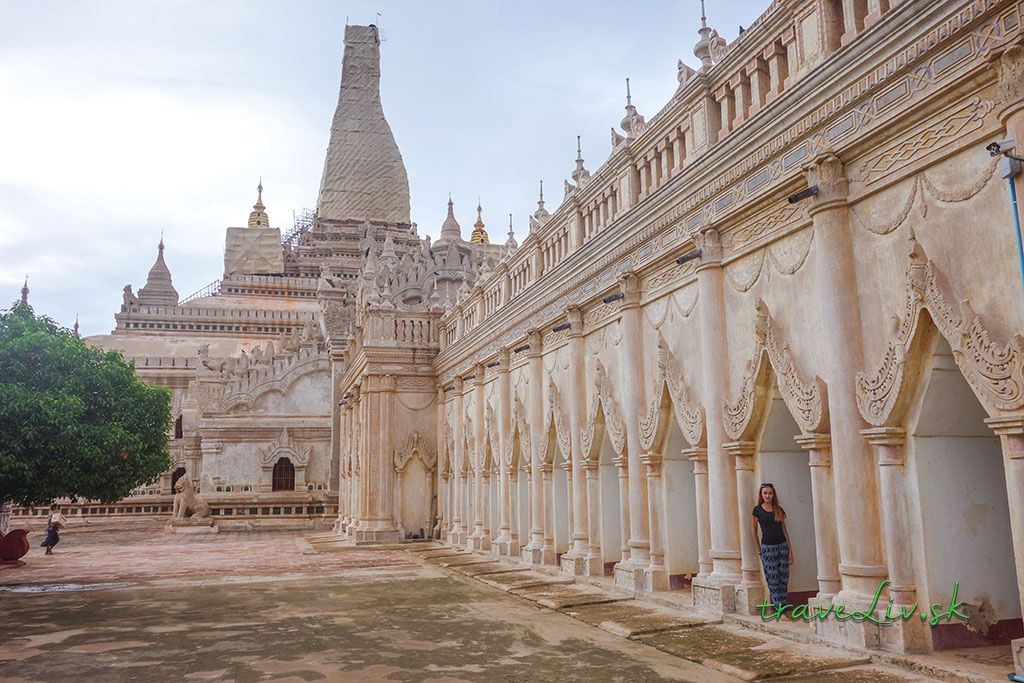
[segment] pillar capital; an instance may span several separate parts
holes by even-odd
[[[861,429],[860,433],[870,444],[880,446],[902,446],[905,442],[906,434],[906,430],[900,427],[879,427],[875,428]]]
[[[623,472],[628,471],[628,458],[624,453],[622,456],[618,456],[612,459],[612,463],[617,467]]]
[[[533,328],[527,331],[527,343],[529,344],[528,357],[532,358],[541,356],[542,352],[543,331],[539,328]]]
[[[1019,415],[1009,415],[985,419],[984,421],[998,436],[1019,436],[1024,435],[1024,414]]]
[[[808,434],[804,434],[794,437],[794,440],[802,449],[810,451],[822,451],[831,449],[831,435],[827,433],[812,433]]]
[[[464,382],[462,377],[458,375],[453,381],[454,393],[457,395],[462,395],[464,388]]]
[[[726,452],[734,456],[736,470],[753,470],[753,456],[756,451],[756,442],[748,441],[734,441],[736,442],[725,443],[723,447]]]
[[[996,64],[998,76],[997,95],[997,114],[1001,122],[1005,125],[1007,118],[1024,107],[1024,38],[1019,36],[1006,46],[994,52],[989,58]]]
[[[849,192],[849,183],[846,173],[844,162],[834,153],[823,153],[803,168],[806,177],[808,186],[818,186],[817,195],[811,199],[810,215],[830,208],[845,205]]]
[[[510,366],[510,353],[508,347],[502,347],[498,353],[498,372],[503,373],[508,373]]]
[[[577,304],[571,304],[565,308],[566,321],[571,325],[567,335],[571,337],[578,336],[582,336],[583,332],[583,312],[581,307]]]
[[[714,227],[710,227],[694,235],[694,241],[697,247],[700,251],[700,259],[697,270],[709,267],[720,267],[723,256],[723,251],[719,231]]]
[[[622,308],[628,308],[635,307],[640,305],[642,279],[636,272],[630,271],[625,271],[620,277],[620,287],[624,296],[622,304]]]
[[[486,371],[485,366],[481,363],[476,363],[473,368],[473,385],[480,386],[484,384]]]

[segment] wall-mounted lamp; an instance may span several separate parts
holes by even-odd
[[[793,204],[817,195],[818,193],[818,185],[814,185],[792,195],[787,199],[788,203]]]
[[[525,344],[520,346],[513,349],[513,353],[519,353],[530,349],[530,345],[529,344]]]
[[[453,384],[452,386],[444,387],[443,389],[443,393],[447,393],[454,390],[455,388]]]
[[[555,333],[562,331],[567,330],[571,328],[571,323],[567,321],[552,328],[552,332]]]
[[[490,368],[496,367],[500,365],[500,361],[493,361],[495,362],[488,363],[485,367]]]
[[[690,261],[701,257],[702,253],[701,249],[696,249],[676,259],[676,263],[679,265],[682,265]]]
[[[624,293],[620,291],[616,293],[608,295],[602,299],[603,303],[610,303],[624,298]]]

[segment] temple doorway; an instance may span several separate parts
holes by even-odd
[[[802,433],[774,384],[771,393],[771,403],[761,432],[755,465],[755,484],[768,483],[773,484],[786,515],[785,523],[796,562],[789,568],[789,602],[794,605],[803,605],[818,592],[817,564],[812,487],[808,453],[800,448],[795,440]],[[748,518],[753,507],[758,504],[758,487],[751,491],[739,493],[750,503],[745,506]],[[746,533],[751,520],[747,518],[742,531]],[[831,500],[821,504],[832,504]]]
[[[696,490],[693,464],[683,453],[689,447],[673,416],[671,419],[663,450],[662,482],[665,513],[663,517],[665,526],[663,535],[666,567],[669,577],[669,589],[687,588],[699,570],[698,539],[698,522],[696,503]]]
[[[922,555],[915,563],[918,586],[918,598],[922,607],[939,603],[948,608],[956,584],[957,600],[963,602],[962,612],[970,615],[970,622],[945,618],[931,628],[932,648],[939,649],[1004,645],[1024,635],[1011,532],[1002,450],[999,440],[983,422],[988,416],[958,368],[948,343],[938,334],[927,369],[921,396],[909,415],[907,447],[919,496]]]
[[[186,474],[186,469],[183,467],[177,467],[173,472],[171,478],[171,489],[172,495],[175,491],[175,487],[177,482],[180,478]]]
[[[598,476],[599,484],[599,515],[600,523],[599,536],[605,576],[614,573],[614,565],[622,559],[622,545],[621,502],[619,492],[619,479],[618,468],[615,464],[616,454],[609,439],[605,435],[600,445]]]

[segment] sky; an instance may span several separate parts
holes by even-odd
[[[225,227],[246,225],[261,177],[270,224],[287,232],[301,207],[314,208],[340,82],[344,25],[378,23],[383,33],[381,100],[409,173],[413,220],[422,234],[437,238],[450,192],[465,235],[471,230],[478,196],[491,240],[505,242],[510,212],[518,241],[528,232],[527,216],[536,209],[538,180],[545,180],[547,208],[553,212],[562,199],[562,182],[574,168],[576,136],[580,134],[586,167],[594,172],[611,154],[610,129],[622,120],[627,76],[638,112],[651,118],[675,92],[677,59],[697,67],[692,50],[700,23],[699,0],[604,1],[340,0],[75,0],[0,1],[0,309],[15,301],[27,273],[34,310],[70,327],[78,315],[83,336],[111,331],[124,284],[142,287],[163,233],[166,260],[181,299],[221,276]],[[769,0],[707,0],[708,22],[730,41],[768,7]]]

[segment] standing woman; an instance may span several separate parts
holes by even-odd
[[[786,513],[780,504],[773,483],[762,483],[759,489],[758,504],[754,507],[751,525],[751,531],[755,544],[758,544],[766,581],[768,585],[771,601],[777,610],[788,604],[788,590],[789,568],[795,561],[785,524]],[[758,536],[758,526],[762,532],[759,540]]]
[[[66,519],[61,512],[58,504],[55,503],[50,506],[50,514],[48,515],[47,522],[46,536],[40,547],[46,547],[45,555],[52,555],[53,547],[60,541],[59,530],[63,528],[66,523]]]

